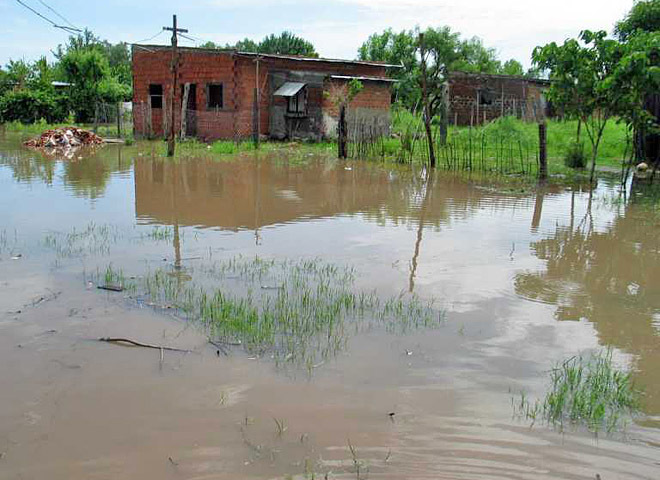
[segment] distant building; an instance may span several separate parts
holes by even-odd
[[[513,116],[528,121],[539,121],[551,115],[551,108],[545,97],[545,92],[551,83],[547,80],[535,79],[519,76],[479,74],[460,72],[450,72],[448,83],[449,107],[449,123],[458,125],[483,124],[502,116]]]
[[[363,83],[363,89],[352,101],[348,110],[348,122],[366,124],[385,133],[389,133],[390,124],[391,80],[387,75],[387,69],[394,66],[376,62],[324,59],[294,56],[247,53],[227,50],[192,48],[179,48],[180,64],[174,116],[176,131],[180,131],[183,121],[186,135],[203,139],[237,139],[250,137],[257,129],[257,120],[260,133],[277,139],[292,138],[318,139],[336,136],[338,110],[332,99],[332,92],[345,86],[355,77]],[[168,130],[168,110],[172,78],[170,47],[146,45],[132,45],[133,71],[133,116],[135,133],[140,136],[164,136]],[[255,97],[256,86],[260,91],[258,118]],[[187,97],[185,117],[181,117],[183,97]]]

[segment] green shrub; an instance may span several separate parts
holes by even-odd
[[[28,90],[22,90],[18,91],[5,93],[0,99],[0,122],[9,122],[16,121],[30,124],[44,118],[48,123],[62,122],[68,116],[68,103],[66,98],[47,92]]]
[[[584,144],[580,142],[574,142],[569,145],[564,157],[564,162],[567,167],[575,169],[582,169],[586,167],[587,159]]]

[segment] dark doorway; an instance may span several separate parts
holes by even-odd
[[[196,100],[197,96],[196,89],[196,84],[189,84],[189,89],[186,110],[186,116],[185,118],[186,122],[185,135],[193,137],[196,136],[197,127],[197,104]],[[181,97],[183,102],[185,91],[185,85],[181,85]]]

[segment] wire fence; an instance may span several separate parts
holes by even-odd
[[[101,133],[106,137],[126,138],[133,135],[133,123],[132,102],[104,103],[98,102],[95,106],[95,111],[93,127],[94,132]]]
[[[216,109],[177,109],[174,116],[175,134],[179,139],[196,138],[203,140],[220,139],[233,140],[237,142],[252,139],[255,131],[255,120],[252,113],[220,108]],[[132,113],[135,136],[146,138],[166,138],[171,130],[171,118],[169,101],[155,108],[148,102],[138,102],[133,104]],[[264,120],[262,115],[262,131],[268,131],[263,125]]]

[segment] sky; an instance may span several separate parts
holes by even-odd
[[[176,13],[180,27],[189,29],[189,35],[197,41],[181,39],[181,45],[190,46],[210,40],[224,45],[247,37],[258,40],[269,34],[288,30],[311,41],[322,57],[356,59],[358,47],[372,34],[390,27],[396,31],[421,27],[447,25],[467,38],[474,36],[481,37],[486,46],[494,47],[503,61],[513,57],[528,68],[533,47],[554,41],[562,42],[569,37],[576,37],[582,29],[612,31],[614,23],[623,17],[633,4],[632,0],[316,0],[115,0],[20,0],[59,24],[65,23],[53,10],[77,27],[90,29],[98,36],[111,42],[138,42],[163,32],[147,43],[164,44],[169,42],[169,37],[161,28],[172,23],[172,14]],[[0,11],[4,26],[0,31],[0,66],[12,59],[33,60],[49,52],[59,44],[65,42],[69,34],[54,27],[19,4],[18,0],[0,0]]]

